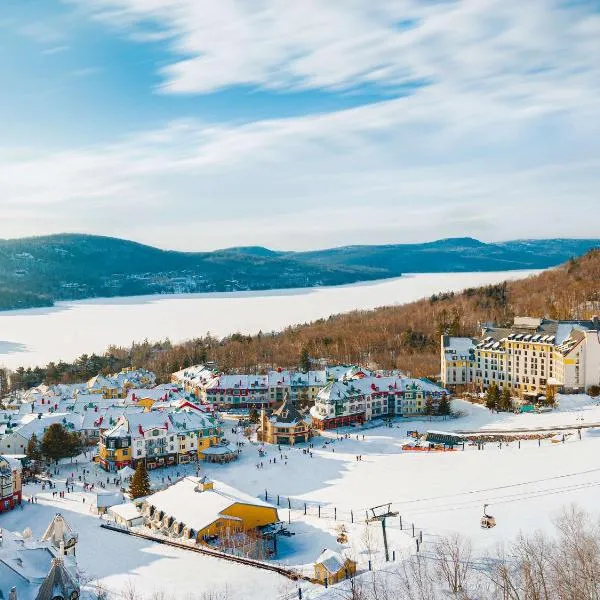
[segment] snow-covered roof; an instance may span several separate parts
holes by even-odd
[[[186,477],[165,489],[147,497],[145,502],[175,519],[178,522],[196,531],[203,530],[216,520],[225,516],[220,514],[229,507],[237,503],[273,508],[268,504],[260,500],[220,482],[214,481],[212,489],[202,489],[201,479],[197,477]]]
[[[162,388],[137,388],[128,390],[126,400],[129,404],[144,399],[148,399],[156,401],[159,400],[166,400],[169,396],[170,390]]]
[[[110,507],[108,511],[109,513],[117,516],[125,520],[132,520],[142,516],[137,507],[133,502],[127,502],[129,503],[118,504]]]
[[[118,505],[123,503],[123,497],[121,493],[115,492],[97,492],[97,500],[96,504],[98,508],[108,508],[113,506]]]
[[[144,412],[144,408],[136,406],[113,406],[106,408],[97,410],[88,410],[83,413],[83,418],[81,428],[85,430],[109,429],[117,425],[118,421],[121,416]]]
[[[13,456],[5,455],[0,455],[0,469],[4,460],[7,464],[11,471],[22,471],[22,465],[20,461]]]
[[[358,379],[335,381],[330,383],[320,391],[316,398],[320,401],[332,403],[338,401],[348,398],[371,395],[375,393],[392,393],[412,391],[420,391],[431,394],[436,394],[441,395],[445,390],[434,383],[426,379],[417,379],[400,376],[384,377],[375,376]]]
[[[194,365],[181,370],[172,374],[174,380],[194,385],[204,386],[215,377],[218,375],[215,370],[204,365]]]
[[[101,374],[98,374],[90,379],[87,383],[87,387],[92,390],[105,388],[108,389],[114,389],[118,388],[118,384],[113,380]]]
[[[290,384],[293,386],[304,386],[308,387],[313,386],[324,386],[327,382],[327,374],[326,370],[312,370],[305,373],[303,372],[290,372]]]
[[[474,339],[467,337],[462,337],[444,336],[444,349],[458,354],[467,354],[474,348],[475,344]]]
[[[543,319],[535,317],[524,317],[516,316],[514,319],[514,327],[518,328],[537,329],[542,323]]]
[[[556,345],[562,344],[570,335],[573,329],[573,325],[570,323],[559,323],[556,330],[555,341]]]
[[[52,539],[36,539],[24,537],[22,534],[2,529],[2,542],[0,546],[0,591],[6,599],[11,588],[15,586],[18,600],[33,600],[51,598],[46,593],[56,591],[60,586],[61,582],[73,584],[71,590],[75,589],[79,591],[75,558],[71,556],[60,557],[60,563],[59,570],[66,572],[52,573],[54,560],[59,557],[59,548],[53,544]],[[53,598],[60,594],[54,594]],[[70,529],[67,533],[71,534]]]
[[[78,598],[80,588],[76,579],[65,566],[63,558],[53,558],[52,565],[50,571],[39,589],[36,600],[54,600],[58,598],[70,599],[75,592]]]
[[[135,470],[128,465],[126,465],[126,466],[119,470],[118,471],[118,475],[121,477],[127,478],[132,477],[135,472]]]
[[[201,454],[218,456],[219,455],[234,454],[236,451],[234,447],[229,445],[224,444],[220,445],[210,446],[200,450]]]
[[[262,389],[266,389],[269,385],[269,380],[267,376],[263,375],[218,375],[220,376],[213,377],[205,386],[207,390],[218,389],[218,390],[231,389],[249,390]]]
[[[281,406],[281,407],[273,411],[272,415],[269,419],[271,423],[276,424],[294,425],[303,421],[303,417],[296,407],[292,403],[287,395]]]
[[[62,413],[50,413],[42,414],[40,419],[36,413],[24,416],[22,420],[22,424],[13,431],[29,440],[34,432],[39,439],[42,436],[46,428],[55,423],[60,423],[72,431],[80,431],[83,420],[83,416],[79,414],[75,414],[68,412]]]
[[[314,563],[322,565],[330,574],[335,574],[344,568],[345,560],[343,556],[339,553],[329,549],[325,549],[317,559]]]
[[[290,381],[291,373],[286,370],[273,370],[268,372],[267,378],[269,387],[286,386],[290,386]]]
[[[115,426],[106,432],[106,437],[124,437],[130,435],[133,439],[142,438],[146,432],[156,429],[175,434],[204,429],[216,428],[217,424],[213,417],[205,413],[184,408],[167,412],[163,410],[155,410],[148,412],[134,412],[121,415]]]

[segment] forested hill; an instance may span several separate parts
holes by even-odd
[[[177,293],[269,289],[342,284],[397,276],[407,272],[493,271],[515,269],[544,268],[558,264],[600,245],[600,240],[553,239],[549,240],[525,240],[488,244],[469,238],[454,238],[427,243],[372,246],[352,246],[307,252],[274,251],[261,247],[240,247],[201,253],[168,251],[121,239],[77,234],[63,234],[48,236],[0,241],[0,310],[52,305],[56,300],[162,293]]]
[[[49,383],[85,380],[100,371],[113,372],[127,366],[144,367],[155,371],[161,381],[168,381],[171,373],[192,364],[215,360],[221,370],[255,372],[276,367],[299,367],[301,355],[307,351],[312,358],[324,358],[330,363],[363,364],[381,368],[399,368],[417,376],[437,376],[440,366],[440,334],[446,331],[455,335],[476,335],[481,323],[492,321],[501,324],[510,324],[515,315],[546,316],[553,318],[587,318],[600,313],[600,250],[594,250],[580,258],[570,260],[565,264],[528,278],[507,283],[468,289],[461,293],[438,294],[412,303],[338,315],[312,323],[291,327],[279,333],[250,336],[234,334],[222,340],[210,337],[196,338],[176,346],[166,342],[137,344],[129,348],[111,348],[102,356],[83,356],[72,364],[60,363],[33,370],[21,371],[12,379],[14,385],[33,386],[44,380]]]

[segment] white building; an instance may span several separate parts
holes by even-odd
[[[373,372],[354,366],[339,366],[305,372],[280,369],[268,371],[267,375],[247,374],[222,374],[215,370],[201,365],[195,365],[172,374],[172,382],[182,386],[186,392],[194,395],[200,402],[212,405],[220,409],[241,408],[259,408],[281,404],[287,395],[293,402],[313,403],[319,392],[330,382],[342,378],[371,375]]]
[[[484,326],[479,340],[442,336],[441,368],[443,385],[452,389],[464,385],[484,390],[493,384],[503,387],[507,387],[523,396],[536,396],[546,392],[546,387],[550,385],[564,392],[583,392],[595,385],[600,385],[600,326],[597,319],[589,321],[563,321],[526,317],[516,317],[511,328]]]
[[[433,410],[437,410],[440,400],[447,391],[426,379],[416,379],[399,376],[386,377],[377,376],[333,381],[320,391],[311,412],[313,426],[318,429],[332,429],[357,423],[363,423],[374,418],[383,417],[401,416],[405,417],[425,414],[428,400],[430,400]]]
[[[476,341],[471,338],[463,337],[455,337],[443,335],[441,339],[441,364],[442,382],[446,387],[454,389],[460,386],[466,385],[471,382],[472,378],[470,374],[474,360]]]

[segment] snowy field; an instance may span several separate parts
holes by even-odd
[[[600,429],[583,429],[580,440],[576,429],[579,425],[600,422],[600,406],[586,396],[559,396],[560,409],[551,413],[519,415],[493,414],[483,407],[456,400],[454,405],[463,415],[460,419],[441,421],[397,421],[393,427],[381,426],[362,430],[351,428],[313,439],[312,458],[304,446],[282,449],[267,445],[267,457],[260,459],[255,445],[245,444],[240,460],[228,465],[206,465],[201,472],[263,499],[266,489],[272,502],[280,494],[280,517],[295,535],[280,539],[279,562],[307,572],[324,547],[348,551],[358,560],[360,568],[366,568],[370,557],[376,569],[383,561],[381,529],[378,524],[364,525],[365,509],[388,502],[401,514],[388,521],[390,552],[396,551],[398,557],[416,549],[411,524],[415,524],[417,537],[422,530],[425,547],[438,536],[457,531],[470,538],[479,552],[495,547],[497,543],[513,540],[519,531],[550,530],[553,517],[572,502],[597,515],[600,486]],[[280,576],[100,529],[98,518],[88,512],[94,494],[78,491],[61,501],[36,487],[26,486],[25,495],[35,494],[39,502],[0,516],[0,526],[17,531],[29,526],[39,535],[56,511],[60,511],[80,534],[79,563],[90,578],[117,592],[132,587],[146,598],[161,590],[182,598],[209,590],[229,590],[231,599],[275,600],[294,590],[295,584]],[[574,427],[565,433],[565,441],[535,440],[500,445],[488,443],[483,451],[472,446],[446,453],[409,453],[401,450],[408,429],[478,430],[550,427]],[[478,525],[485,502],[499,523],[494,530],[482,530]],[[152,473],[155,483],[186,473],[181,466]],[[348,544],[341,546],[336,542],[337,528],[343,523],[349,534]],[[70,474],[74,467],[65,464],[57,480]],[[287,497],[291,497],[293,509],[288,511]],[[306,593],[315,587],[303,582]],[[228,438],[235,438],[229,429]],[[262,460],[263,468],[255,466]]]
[[[237,331],[248,334],[264,331],[277,331],[293,324],[307,322],[341,312],[409,302],[441,291],[457,291],[470,287],[526,277],[539,271],[513,271],[507,272],[454,273],[405,275],[399,278],[342,286],[284,290],[185,295],[128,297],[57,303],[56,307],[18,311],[0,312],[0,364],[12,368],[45,364],[51,361],[71,360],[83,353],[103,353],[110,344],[129,345],[132,341],[168,339],[175,342],[211,333],[222,337]]]

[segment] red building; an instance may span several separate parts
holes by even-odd
[[[21,504],[22,498],[22,489],[21,466],[20,461],[11,457],[0,456],[0,513],[12,509]]]
[[[350,426],[354,424],[363,425],[365,421],[365,412],[349,415],[345,415],[324,419],[320,419],[313,416],[312,421],[313,428],[320,430],[324,430],[337,429],[335,428]]]

